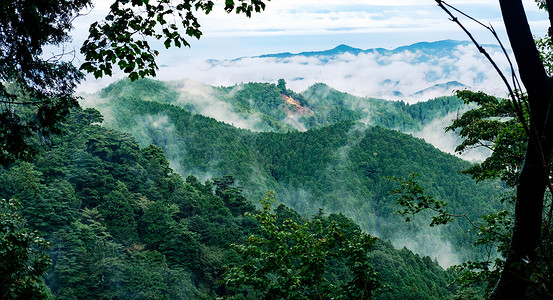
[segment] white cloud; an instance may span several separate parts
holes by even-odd
[[[403,8],[397,5],[389,5],[383,6],[364,3],[357,5],[348,3],[347,7],[327,3],[308,5],[304,3],[312,1],[297,1],[301,4],[294,4],[270,3],[262,14],[254,16],[251,20],[247,20],[244,16],[228,15],[220,9],[216,9],[212,14],[201,18],[206,34],[217,36],[237,36],[252,35],[261,36],[315,34],[321,34],[338,30],[345,32],[368,32],[388,30],[410,30],[414,28],[421,28],[430,29],[436,26],[439,28],[452,27],[444,14],[439,14],[439,9],[434,6],[425,5],[426,9],[414,9],[408,6]]]
[[[161,43],[152,44],[162,52],[158,58],[158,65],[169,65],[158,70],[158,78],[166,80],[189,78],[208,83],[228,85],[245,81],[271,81],[281,78],[292,79],[301,77],[305,80],[291,82],[290,86],[300,90],[315,82],[322,81],[336,88],[359,95],[385,95],[377,86],[376,70],[369,62],[358,59],[348,62],[334,62],[324,69],[308,61],[303,68],[294,68],[273,62],[249,60],[253,65],[243,62],[232,65],[212,67],[201,60],[210,58],[229,59],[244,56],[289,51],[294,52],[327,49],[343,43],[362,48],[383,47],[390,48],[420,41],[430,41],[449,38],[467,39],[462,32],[432,0],[356,0],[345,2],[326,0],[273,1],[267,2],[267,9],[260,14],[254,14],[250,20],[243,15],[227,14],[222,8],[223,2],[217,0],[214,12],[200,18],[204,35],[200,41],[191,38],[192,48],[165,50]],[[485,23],[491,23],[503,38],[502,22],[497,2],[488,0],[452,0],[451,4],[458,6],[470,14],[474,14]],[[399,61],[391,63],[401,69],[394,71],[388,69],[382,76],[399,78],[407,85],[403,88],[408,93],[415,92],[417,83],[424,74],[415,66],[406,66]],[[78,19],[75,23],[75,46],[84,40],[88,26],[92,21],[101,19],[107,12],[112,0],[98,0],[90,15]],[[547,14],[538,11],[533,0],[524,1],[537,37],[543,35],[548,26]],[[123,76],[116,69],[114,79],[105,78],[98,81],[89,76],[87,82],[81,86],[80,91],[92,92]],[[492,36],[473,22],[464,22],[480,41],[490,42]],[[491,77],[487,63],[481,61],[480,65],[458,65],[467,71],[482,70]],[[459,75],[459,82],[473,86],[465,77]],[[492,80],[489,85],[501,86]],[[357,79],[352,81],[350,74]],[[407,78],[412,73],[414,78]]]
[[[183,105],[192,104],[197,111],[201,114],[232,125],[239,128],[248,129],[253,131],[257,131],[258,125],[262,122],[259,116],[255,114],[251,114],[245,117],[235,112],[230,104],[219,99],[214,95],[215,91],[212,87],[193,80],[182,80],[180,81],[170,83],[173,85],[179,90],[181,94],[176,104]]]
[[[436,119],[425,126],[422,130],[410,133],[414,136],[422,139],[444,152],[456,155],[461,158],[474,163],[481,162],[491,155],[491,150],[482,148],[472,149],[462,154],[456,153],[455,149],[461,142],[461,138],[456,133],[450,132],[445,132],[445,127],[451,125],[453,120],[464,112],[453,112],[442,118]]]
[[[246,82],[275,82],[280,78],[284,78],[292,90],[300,91],[317,82],[323,82],[336,89],[359,96],[377,97],[393,100],[404,100],[411,102],[429,99],[422,95],[411,95],[417,92],[435,85],[453,81],[457,81],[472,88],[503,96],[506,92],[500,78],[473,45],[456,47],[454,58],[446,55],[433,57],[425,61],[419,61],[423,54],[419,52],[402,52],[389,56],[373,53],[354,55],[349,53],[327,58],[312,56],[313,57],[296,56],[284,59],[251,57],[234,60],[226,60],[216,63],[200,60],[186,63],[186,65],[174,65],[160,70],[161,79],[189,78],[213,85],[231,85]],[[490,52],[503,70],[508,71],[508,65],[499,50],[491,48]],[[400,91],[404,96],[393,96]]]
[[[224,2],[216,1],[215,9],[207,16],[199,14],[200,23],[205,34],[214,37],[225,37],[232,36],[241,37],[249,35],[262,36],[312,34],[322,34],[329,31],[340,30],[347,32],[362,32],[411,30],[436,31],[452,30],[455,26],[433,0],[357,0],[345,2],[326,0],[321,0],[275,1],[266,1],[266,9],[260,14],[255,14],[249,19],[242,15],[228,14],[223,10]],[[480,20],[486,23],[499,20],[500,15],[499,4],[486,0],[460,0],[451,2],[470,14],[476,14]],[[111,0],[100,0],[95,2],[96,7],[89,18],[85,18],[82,22],[90,22],[94,19],[99,20],[107,13]],[[526,7],[532,12],[537,10],[534,1],[526,0]],[[540,20],[547,20],[547,15],[543,14]]]
[[[393,237],[391,241],[392,243],[397,249],[405,247],[418,254],[424,256],[428,256],[437,261],[444,268],[448,268],[454,265],[458,265],[462,262],[458,255],[457,250],[450,241],[442,237],[442,227],[429,227],[421,231],[417,232],[410,235]]]

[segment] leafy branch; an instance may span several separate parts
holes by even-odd
[[[544,153],[541,136],[538,132],[533,115],[527,100],[527,95],[521,91],[524,91],[514,69],[514,66],[506,50],[498,36],[497,33],[491,24],[488,26],[479,21],[442,0],[435,0],[439,7],[443,10],[450,16],[450,20],[457,24],[467,35],[480,52],[486,57],[501,78],[507,88],[510,101],[519,120],[528,138],[532,141],[539,158],[543,173],[544,178],[548,189],[553,197],[553,183],[551,182],[550,169],[551,157],[546,157]],[[484,48],[480,45],[468,30],[450,10],[451,9],[473,21],[490,31],[500,46],[510,66],[512,83],[509,82],[504,74]],[[549,211],[548,215],[547,226],[550,226],[553,221],[553,206]],[[541,0],[537,0],[539,8],[548,8],[548,3]],[[550,17],[552,13],[547,9]],[[526,121],[526,115],[529,119],[529,122]],[[525,111],[530,113],[525,115]]]
[[[259,222],[261,234],[249,236],[246,244],[232,245],[242,257],[243,263],[228,268],[225,277],[225,285],[229,292],[229,299],[242,299],[246,294],[254,298],[303,299],[370,299],[373,291],[380,286],[378,273],[374,271],[367,253],[374,245],[376,238],[358,231],[348,235],[342,225],[334,221],[326,224],[320,215],[300,223],[285,218],[279,226],[277,215],[270,210],[274,200],[273,192],[268,192],[266,199],[261,200],[262,211],[254,214],[248,214]],[[344,260],[349,268],[349,279],[338,285],[331,283],[327,278],[328,269],[332,264],[333,259]]]
[[[182,1],[170,0],[116,0],[111,6],[109,12],[104,21],[91,24],[89,31],[89,36],[81,48],[81,52],[85,55],[86,62],[81,65],[80,69],[92,74],[97,78],[112,74],[114,65],[118,66],[133,81],[146,76],[155,76],[158,68],[156,61],[159,51],[150,45],[151,40],[161,40],[166,49],[172,46],[179,48],[183,46],[190,47],[187,37],[199,39],[202,35],[201,27],[198,21],[198,13],[208,14],[213,10],[214,0],[186,0]],[[238,14],[245,14],[248,18],[255,12],[259,13],[265,9],[265,2],[258,0],[225,0],[224,10],[228,13],[234,11]]]
[[[388,177],[391,179],[399,182],[401,187],[390,190],[390,194],[398,195],[397,203],[403,208],[395,212],[404,217],[407,222],[411,222],[411,217],[425,210],[433,211],[435,215],[431,217],[431,222],[429,226],[444,225],[452,221],[457,218],[464,218],[475,228],[483,232],[491,232],[495,234],[504,235],[501,233],[496,231],[493,226],[482,226],[478,225],[469,217],[465,214],[454,214],[449,212],[446,208],[448,204],[444,201],[436,200],[433,196],[425,194],[425,189],[420,185],[416,179],[420,174],[413,173],[406,179],[399,177]],[[489,223],[489,221],[494,219],[483,219]]]

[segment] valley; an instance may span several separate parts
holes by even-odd
[[[194,88],[187,90],[188,82],[161,82],[145,80],[137,82],[121,81],[110,86],[97,95],[97,107],[105,117],[104,126],[132,134],[143,148],[152,143],[162,148],[172,168],[183,176],[194,175],[202,181],[231,174],[248,199],[261,199],[267,190],[275,190],[277,203],[283,203],[307,216],[316,214],[320,209],[329,213],[344,213],[368,232],[393,243],[397,247],[407,246],[415,252],[435,258],[446,267],[484,254],[472,246],[473,240],[464,233],[472,227],[462,220],[443,228],[429,228],[423,217],[407,224],[395,213],[398,209],[394,196],[389,193],[397,184],[388,177],[406,177],[412,173],[418,173],[426,191],[440,200],[448,202],[456,214],[466,214],[475,221],[482,215],[500,207],[499,198],[503,188],[501,182],[474,182],[469,176],[458,173],[471,165],[458,158],[440,151],[422,140],[401,132],[419,132],[427,125],[448,115],[463,110],[463,102],[454,96],[437,98],[415,104],[357,97],[337,91],[324,84],[316,84],[300,94],[285,88],[285,84],[251,83],[230,87],[214,87],[193,83]],[[219,120],[208,118],[211,110],[219,114]],[[296,120],[296,126],[290,123],[291,117]],[[235,128],[234,124],[242,124],[244,128]]]
[[[0,21],[0,299],[94,299],[289,300],[544,299],[553,298],[553,136],[553,22],[551,1],[391,1],[151,0],[92,0],[32,1],[2,1]]]
[[[240,276],[251,276],[238,268],[269,266],[272,259],[282,259],[282,265],[257,279],[275,278],[268,286],[277,286],[269,294],[281,292],[279,280],[304,273],[299,261],[319,262],[321,274],[305,274],[299,279],[315,286],[313,292],[345,298],[353,291],[359,265],[377,284],[368,290],[378,299],[442,299],[480,294],[490,287],[479,283],[469,288],[455,281],[465,271],[453,266],[499,255],[491,245],[482,243],[468,219],[482,225],[481,215],[511,209],[503,199],[510,189],[499,180],[477,182],[463,172],[476,162],[461,159],[452,149],[460,140],[455,132],[443,133],[454,118],[475,107],[450,94],[414,103],[354,95],[317,82],[300,91],[290,88],[286,79],[215,86],[188,79],[172,81],[120,79],[95,93],[81,94],[81,108],[74,108],[59,128],[61,134],[32,142],[36,152],[33,161],[20,160],[0,170],[1,198],[22,201],[12,207],[54,247],[44,250],[53,263],[44,278],[44,288],[57,298],[131,298],[210,299],[222,297],[255,299],[261,297],[252,285],[240,285]],[[398,195],[393,193],[406,178],[416,178],[428,196],[448,206],[450,212],[461,217],[446,226],[429,226],[432,211],[406,217],[399,215]],[[356,51],[360,54],[398,55],[404,50],[365,52],[342,46],[323,53],[330,57]],[[431,91],[467,87],[455,80],[423,89],[416,97],[424,97]],[[321,58],[318,53],[276,54],[265,58],[284,60],[300,56]],[[266,249],[281,239],[286,251]],[[413,46],[426,54],[438,44]],[[487,152],[476,152],[476,157],[486,158]],[[323,285],[329,290],[316,290]]]

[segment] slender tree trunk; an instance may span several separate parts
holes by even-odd
[[[539,158],[539,153],[532,149],[533,143],[529,142],[525,158],[519,178],[519,182],[517,186],[517,197],[515,209],[515,221],[512,238],[509,251],[511,251],[507,258],[506,263],[499,280],[490,298],[493,299],[523,299],[530,284],[529,275],[536,258],[536,249],[539,245],[542,219],[543,200],[546,184],[543,167]]]
[[[536,260],[536,250],[539,245],[541,236],[543,203],[553,145],[553,131],[551,127],[553,123],[552,102],[552,80],[546,73],[540,58],[531,33],[521,0],[499,0],[506,29],[519,69],[520,77],[527,91],[531,117],[530,135],[524,160],[519,177],[515,210],[515,222],[508,256],[503,270],[490,299],[524,299],[530,283],[530,275]]]

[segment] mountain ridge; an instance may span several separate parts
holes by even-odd
[[[329,212],[340,211],[353,218],[365,229],[399,245],[426,245],[430,249],[414,249],[421,253],[438,257],[434,251],[449,246],[444,240],[436,240],[442,233],[423,230],[424,226],[418,222],[411,237],[398,237],[393,232],[402,232],[404,224],[394,213],[394,200],[387,194],[393,185],[386,176],[405,177],[411,172],[417,172],[425,176],[421,181],[437,199],[449,199],[453,209],[462,210],[476,217],[488,208],[466,202],[489,198],[499,190],[496,184],[480,183],[478,187],[468,176],[460,175],[457,171],[469,167],[469,163],[439,151],[421,139],[386,128],[390,126],[405,125],[408,120],[419,120],[420,124],[434,120],[437,113],[447,114],[456,109],[447,98],[412,105],[376,99],[371,110],[374,127],[345,118],[347,110],[333,109],[324,111],[323,119],[332,122],[315,126],[304,132],[293,130],[256,132],[237,128],[204,116],[191,113],[188,106],[166,100],[174,97],[169,83],[140,81],[134,83],[122,82],[117,89],[126,93],[104,93],[107,100],[97,107],[106,117],[105,126],[132,134],[144,146],[155,144],[163,149],[172,168],[185,176],[191,173],[202,180],[232,174],[249,198],[258,199],[268,190],[276,191],[277,200],[307,215],[316,213],[317,206]],[[241,108],[247,110],[257,105],[255,100],[244,95],[265,97],[270,90],[275,95],[266,101],[259,109],[275,109],[281,111],[283,99],[277,86],[265,83],[248,83],[235,92],[233,86],[220,89],[240,97],[225,103],[236,101],[235,105],[247,105]],[[318,112],[329,104],[347,101],[348,94],[338,92],[320,83],[303,94],[304,104]],[[453,243],[465,249],[471,248],[470,242],[464,235],[466,228],[455,226],[455,230],[445,232],[446,236],[455,236]],[[469,258],[458,253],[462,258],[440,257],[440,263],[447,265]],[[156,90],[164,90],[167,99],[151,97]],[[494,201],[481,201],[487,205],[497,205]],[[276,113],[266,119],[276,121]],[[478,191],[480,196],[471,195],[469,191]],[[463,184],[463,189],[456,188],[456,184]],[[137,88],[138,93],[133,93],[133,85]],[[337,120],[328,116],[340,116]]]
[[[274,83],[280,78],[287,80],[293,90],[304,90],[314,83],[322,82],[357,96],[401,100],[413,103],[426,100],[424,94],[418,93],[426,89],[456,81],[472,89],[481,90],[494,95],[503,96],[505,92],[499,77],[474,45],[467,41],[444,40],[429,42],[421,42],[389,49],[379,48],[363,49],[344,44],[328,49],[314,51],[271,53],[225,60],[208,60],[206,69],[217,74],[217,79],[213,81],[212,76],[199,80],[215,85],[228,85],[236,83],[264,81]],[[491,56],[496,57],[499,68],[508,72],[509,66],[507,61],[500,58],[504,56],[503,50],[498,45],[488,44],[483,46]],[[452,95],[452,90],[443,90],[444,95]],[[224,84],[214,83],[221,80]]]
[[[287,52],[264,54],[253,56],[240,57],[230,60],[233,61],[241,60],[247,58],[288,58],[296,56],[304,56],[308,57],[317,56],[330,56],[347,53],[357,55],[361,53],[376,53],[386,55],[396,54],[400,52],[409,51],[419,51],[436,53],[459,46],[468,46],[473,44],[469,41],[464,41],[447,39],[443,40],[428,42],[419,42],[408,45],[396,47],[392,49],[380,48],[382,47],[362,49],[345,44],[340,44],[333,48],[324,50],[304,51],[295,53]],[[500,46],[493,44],[484,44],[483,47],[490,47],[497,48]],[[220,62],[226,60],[215,60],[215,59],[210,62]]]

